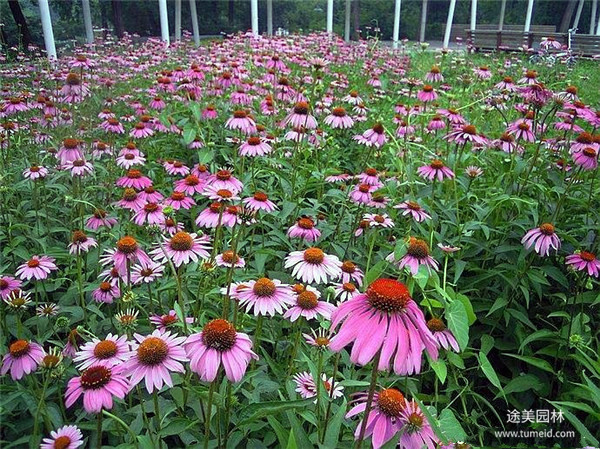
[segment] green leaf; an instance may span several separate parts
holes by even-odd
[[[504,355],[515,358],[543,370],[554,374],[554,370],[550,364],[550,363],[543,359],[534,357],[515,355],[517,354],[502,353]]]
[[[338,446],[338,442],[342,423],[346,412],[346,407],[347,403],[345,398],[343,402],[339,407],[334,415],[328,423],[323,446],[328,449],[334,449]]]
[[[294,431],[292,428],[289,435],[289,439],[286,448],[289,449],[298,449],[298,448],[294,435]]]
[[[447,368],[446,364],[443,360],[438,358],[436,361],[430,360],[430,365],[436,374],[436,375],[442,384],[444,384],[447,376]]]
[[[447,306],[446,313],[446,319],[448,323],[448,327],[456,338],[462,350],[463,350],[467,347],[469,340],[469,328],[467,312],[462,302],[458,301],[454,301]]]
[[[479,352],[478,356],[480,367],[490,382],[504,394],[501,383],[494,369],[489,361],[486,354]]]
[[[441,428],[442,428],[445,435],[449,440],[454,441],[464,441],[468,439],[466,433],[455,416],[453,412],[450,408],[446,408],[440,413],[439,422]]]
[[[273,429],[279,441],[280,447],[284,447],[289,438],[289,434],[279,421],[275,417],[271,416],[267,416],[267,420]]]
[[[194,127],[190,126],[191,127],[186,127],[183,131],[183,138],[186,145],[188,145],[192,142],[193,142],[196,137],[196,131]]]
[[[375,280],[379,278],[384,271],[388,263],[384,260],[380,260],[380,261],[370,268],[368,272],[365,275],[365,287],[371,284]]]
[[[246,424],[251,423],[263,417],[292,409],[299,409],[304,408],[311,402],[308,400],[297,400],[293,401],[270,401],[252,404],[246,407],[241,411],[240,415],[247,417],[238,423],[238,426],[242,426]]]
[[[522,352],[527,345],[532,342],[536,340],[543,339],[549,339],[551,340],[556,338],[556,333],[547,329],[541,329],[527,336],[523,341],[519,347],[519,352]]]
[[[558,410],[562,412],[565,418],[570,421],[572,425],[576,428],[579,433],[584,444],[593,446],[598,447],[600,444],[598,440],[591,433],[579,419],[569,411],[561,408],[559,402],[547,401],[551,404]]]
[[[481,337],[481,343],[480,352],[481,352],[487,355],[492,348],[493,348],[495,339],[487,334],[483,334]]]
[[[520,393],[531,389],[536,390],[542,387],[542,385],[539,378],[532,374],[525,374],[511,380],[504,388],[504,393],[507,394],[516,393]]]

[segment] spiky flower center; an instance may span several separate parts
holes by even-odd
[[[330,341],[329,338],[325,337],[318,337],[315,339],[315,343],[316,345],[321,347],[329,345]]]
[[[219,213],[222,209],[223,205],[222,204],[218,202],[213,202],[209,207],[209,208],[212,213]]]
[[[423,88],[423,92],[430,93],[428,92],[433,92],[433,86],[429,85],[424,85]]]
[[[305,290],[297,296],[297,305],[301,308],[305,310],[311,310],[318,306],[318,299],[317,295],[313,292],[308,290]]]
[[[373,219],[374,221],[380,224],[383,224],[385,221],[385,217],[381,215],[378,214],[373,217]]]
[[[185,194],[182,192],[173,192],[171,195],[171,199],[175,201],[181,201],[185,199]]]
[[[247,117],[247,113],[243,110],[235,110],[233,114],[234,118],[241,119],[243,119]]]
[[[27,262],[27,266],[30,268],[36,268],[40,265],[40,261],[37,259],[31,259]]]
[[[226,189],[218,189],[216,193],[218,196],[224,199],[229,199],[233,197],[233,193],[230,190]]]
[[[135,190],[131,188],[126,188],[124,191],[123,195],[123,199],[126,201],[130,202],[135,200],[137,198],[137,194]]]
[[[275,283],[271,280],[267,278],[259,278],[255,283],[253,287],[253,291],[256,296],[261,297],[269,297],[274,295],[276,291],[276,287]]]
[[[53,445],[53,449],[67,449],[71,443],[71,439],[67,436],[63,435],[55,439]]]
[[[236,339],[236,331],[234,325],[223,319],[215,319],[206,324],[202,332],[202,339],[204,344],[208,347],[222,352],[230,349],[235,345]]]
[[[238,262],[239,258],[233,251],[229,250],[222,253],[222,258],[225,263],[230,264],[234,264]]]
[[[378,122],[379,123],[375,123],[372,127],[372,130],[378,134],[383,134],[384,132],[384,128],[382,124]]]
[[[414,211],[419,211],[421,210],[421,206],[416,202],[412,201],[407,201],[406,205],[407,203],[408,208]]]
[[[444,163],[438,159],[435,159],[430,162],[432,163],[428,165],[435,170],[442,170],[440,169],[444,168]]]
[[[253,196],[254,199],[261,202],[264,202],[268,200],[268,196],[263,192],[255,192]]]
[[[309,106],[307,102],[298,102],[294,107],[294,113],[304,115],[308,114],[308,110]]]
[[[151,213],[155,212],[159,210],[159,205],[156,203],[148,203],[144,205],[144,211],[147,213]]]
[[[347,273],[352,274],[356,271],[356,265],[351,261],[344,261],[342,264],[341,268],[343,272]]]
[[[526,123],[525,122],[521,122],[518,126],[519,130],[524,131],[528,131],[530,130],[530,126]]]
[[[63,144],[64,148],[69,149],[74,149],[78,147],[79,142],[77,139],[71,138],[67,138],[63,140]]]
[[[370,189],[370,185],[366,184],[361,184],[358,186],[358,190],[362,193],[369,193]]]
[[[20,339],[12,343],[9,348],[9,351],[12,357],[16,357],[17,358],[22,357],[29,353],[30,349],[30,345],[28,341]]]
[[[323,263],[325,256],[324,252],[320,249],[315,247],[311,247],[304,251],[304,259],[307,263],[317,265]]]
[[[382,278],[376,280],[368,287],[366,292],[367,298],[371,306],[378,310],[390,313],[399,312],[403,310],[411,299],[408,289],[405,285],[393,279]]]
[[[553,225],[549,223],[542,223],[544,224],[540,225],[539,229],[541,233],[547,236],[550,236],[554,234],[555,230],[554,225]]]
[[[107,293],[111,291],[112,287],[112,286],[109,282],[105,281],[101,283],[100,282],[99,288],[101,292]]]
[[[399,417],[405,406],[405,402],[403,394],[398,390],[394,388],[388,388],[390,389],[385,389],[380,392],[377,399],[377,406],[383,413],[389,417],[395,418]]]
[[[93,353],[96,358],[101,359],[107,359],[112,357],[118,352],[118,348],[115,342],[111,340],[103,340],[95,345]]]
[[[81,83],[80,79],[78,75],[74,73],[69,73],[66,78],[66,84],[71,86],[75,86],[80,84]]]
[[[345,117],[346,115],[346,110],[342,107],[337,107],[332,110],[332,114],[337,117]]]
[[[139,362],[147,366],[154,366],[160,364],[167,358],[168,352],[168,346],[160,337],[148,337],[140,344],[137,350],[137,354]]]
[[[231,177],[231,172],[228,170],[219,170],[216,174],[217,179],[221,181],[226,181],[230,179]]]
[[[193,175],[189,175],[184,178],[185,185],[190,186],[195,186],[199,184],[199,179],[197,176]]]
[[[418,259],[423,259],[429,256],[429,250],[428,245],[425,241],[421,239],[411,238],[407,251],[409,255]]]
[[[594,148],[590,147],[587,147],[582,150],[583,155],[590,158],[595,158],[597,154],[597,152]]]
[[[446,327],[444,323],[441,319],[437,318],[432,318],[428,321],[427,322],[427,326],[429,330],[433,332],[438,332],[443,331],[447,328]]]
[[[311,218],[305,217],[301,217],[303,218],[298,219],[297,224],[300,228],[304,229],[309,230],[314,228],[314,222]]]
[[[130,236],[126,236],[122,238],[117,242],[117,248],[119,252],[126,254],[132,254],[136,252],[138,248],[138,245],[136,239]]]
[[[169,243],[170,248],[176,251],[189,251],[193,246],[193,240],[192,236],[188,233],[184,231],[178,231],[170,240],[170,245]]]
[[[177,321],[177,317],[176,315],[166,314],[161,317],[161,321],[162,325],[167,326],[171,325],[172,324]]]
[[[252,146],[257,146],[261,144],[261,140],[260,137],[253,136],[249,138],[248,139],[247,143]]]
[[[596,255],[593,253],[586,251],[581,251],[580,254],[580,258],[586,262],[591,262],[595,260],[596,259]]]
[[[112,374],[110,369],[104,366],[92,366],[84,371],[81,376],[81,385],[84,390],[96,390],[101,388],[108,384],[111,379]]]

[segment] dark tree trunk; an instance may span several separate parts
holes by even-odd
[[[574,12],[578,2],[574,0],[569,0],[564,12],[559,28],[558,32],[564,33],[568,32]]]
[[[351,3],[353,4],[353,9],[352,13],[353,19],[353,30],[351,34],[352,34],[354,40],[359,40],[360,38],[359,32],[360,26],[360,0],[355,0]]]
[[[103,2],[99,4],[100,8],[101,14],[102,36],[104,42],[107,38],[107,34],[108,22],[106,9],[105,5],[107,5]]]
[[[24,49],[27,49],[29,45],[32,41],[30,32],[27,24],[26,19],[22,11],[18,0],[9,0],[8,2],[11,12],[16,23],[20,31],[22,44]]]
[[[112,0],[113,23],[116,35],[119,39],[123,37],[124,32],[124,28],[122,16],[122,9],[121,0]]]

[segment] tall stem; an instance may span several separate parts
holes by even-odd
[[[217,376],[210,386],[208,394],[207,410],[205,422],[205,430],[204,449],[207,449],[208,447],[210,436],[210,426],[212,410],[212,404],[214,392],[216,384],[218,377],[218,373]]]
[[[97,449],[101,449],[102,445],[102,421],[103,415],[101,412],[97,414],[97,440],[96,447]]]
[[[371,411],[373,400],[376,384],[378,373],[378,365],[381,353],[381,349],[379,349],[374,358],[370,384],[369,388],[367,401],[366,403],[365,414],[362,421],[359,436],[357,440],[355,449],[359,449],[362,447],[362,443],[364,439],[365,434],[369,416]]]

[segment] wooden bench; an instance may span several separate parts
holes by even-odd
[[[470,26],[467,24],[453,24],[451,28],[451,35],[450,40],[455,41],[457,37],[467,41],[469,36]],[[556,27],[551,25],[533,25],[529,28],[531,32],[535,32],[552,33],[556,31]],[[498,24],[483,24],[483,23],[476,26],[477,31],[490,31],[497,32],[498,28]],[[505,24],[503,27],[503,31],[518,31],[523,32],[524,26],[520,24],[513,25],[509,24]]]

